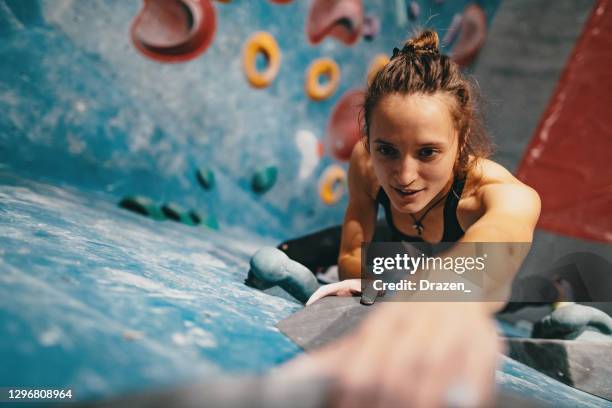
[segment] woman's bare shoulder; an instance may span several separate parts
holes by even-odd
[[[355,145],[350,159],[349,168],[349,188],[353,194],[357,189],[367,194],[371,199],[375,200],[380,186],[373,170],[370,157],[370,153],[366,150],[365,144],[360,141]]]
[[[489,159],[476,159],[469,173],[468,182],[471,182],[472,186],[476,189],[493,184],[524,184],[514,176],[511,172],[501,165]]]
[[[505,195],[512,198],[514,201],[520,199],[539,202],[539,196],[535,190],[518,179],[507,169],[498,163],[488,159],[478,159],[471,171],[468,180],[475,195],[482,198],[484,194],[493,192],[497,196]]]

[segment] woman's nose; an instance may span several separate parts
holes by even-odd
[[[396,175],[397,182],[401,184],[401,186],[409,186],[412,182],[416,180],[418,171],[418,164],[416,160],[409,156],[405,156],[398,164]]]

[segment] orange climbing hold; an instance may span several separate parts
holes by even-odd
[[[336,204],[342,197],[345,191],[345,188],[347,177],[345,170],[338,165],[330,165],[323,173],[320,179],[319,190],[320,197],[323,202],[328,205]]]
[[[383,54],[377,54],[372,61],[368,70],[367,81],[369,86],[372,81],[375,75],[383,68],[387,65],[390,59],[387,55]]]
[[[334,60],[327,58],[322,58],[314,61],[308,68],[306,72],[305,87],[307,95],[312,99],[318,101],[329,98],[335,91],[339,85],[340,77],[340,69]],[[321,81],[324,77],[328,80],[323,85]]]
[[[247,41],[243,50],[243,65],[247,79],[252,86],[258,88],[264,88],[270,85],[277,75],[280,67],[281,55],[277,42],[271,34],[267,32],[255,32]],[[266,59],[267,65],[264,71],[259,71],[256,64],[258,54],[262,54]]]

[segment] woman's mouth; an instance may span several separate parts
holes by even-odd
[[[405,197],[413,197],[415,196],[424,190],[425,189],[402,189],[394,187],[392,187],[397,193],[400,197],[404,198]]]

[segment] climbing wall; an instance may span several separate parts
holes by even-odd
[[[346,161],[359,135],[356,118],[366,80],[417,26],[438,28],[446,51],[468,69],[476,64],[499,1],[316,0],[304,1],[114,0],[0,0],[0,361],[0,386],[71,387],[79,399],[109,396],[216,377],[223,373],[262,373],[301,352],[273,326],[301,306],[279,292],[265,294],[242,285],[250,256],[258,247],[340,222],[346,205]],[[497,378],[506,389],[526,396],[534,388],[542,401],[550,398],[549,391],[536,387],[538,374],[512,362]],[[558,384],[559,406],[599,405],[600,400]]]
[[[461,23],[483,31],[496,10],[498,0],[482,2],[482,7],[467,7],[469,2],[297,1],[280,3],[269,1],[248,2],[176,1],[27,1],[1,0],[2,37],[0,71],[0,106],[5,114],[0,119],[0,161],[13,171],[35,178],[108,193],[115,201],[141,195],[155,205],[197,212],[201,220],[214,219],[220,226],[245,228],[274,238],[285,238],[340,222],[346,202],[345,178],[346,160],[360,133],[356,119],[360,96],[369,72],[375,67],[420,24],[438,27],[452,50],[456,43],[466,44],[458,55],[471,58],[482,44],[469,44],[470,38],[461,39]],[[213,173],[215,187],[203,190],[195,172]]]

